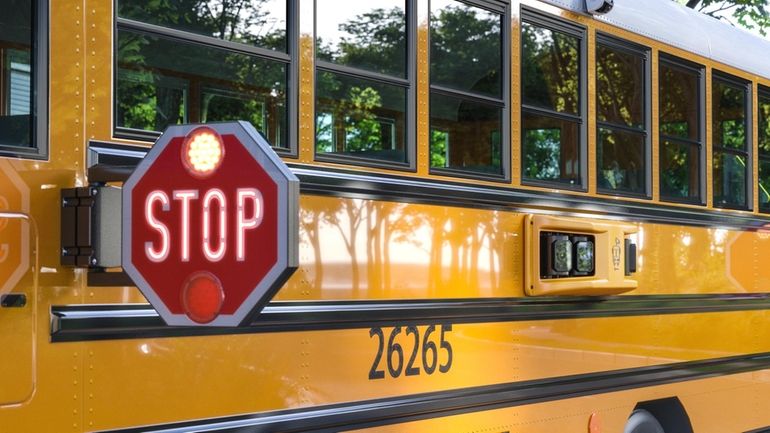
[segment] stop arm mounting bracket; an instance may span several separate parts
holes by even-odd
[[[143,147],[90,141],[88,148],[88,186],[61,189],[61,265],[70,267],[87,268],[89,285],[104,286],[133,284],[124,272],[106,272],[107,268],[119,267],[121,260],[121,189],[108,183],[124,182],[144,156],[147,150]]]

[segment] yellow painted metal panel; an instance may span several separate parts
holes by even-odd
[[[365,329],[157,339],[147,338],[99,342],[51,343],[49,332],[51,306],[145,302],[135,287],[86,287],[85,272],[59,266],[59,189],[85,185],[86,140],[113,140],[113,2],[107,0],[51,1],[50,104],[50,160],[2,162],[29,188],[30,214],[40,224],[40,286],[35,290],[29,270],[11,290],[29,294],[28,309],[0,311],[0,344],[14,355],[0,362],[5,381],[0,392],[0,405],[0,429],[14,432],[87,431],[434,391],[769,351],[768,312],[757,311],[454,325],[446,335],[454,350],[451,370],[427,375],[419,357],[420,375],[391,377],[385,357],[378,363],[384,379],[368,379],[379,341]],[[524,297],[523,213],[306,195],[302,197],[301,267],[277,296],[278,300],[365,300]],[[598,413],[606,431],[619,431],[636,401],[680,395],[698,432],[744,430],[763,426],[761,416],[768,412],[767,371],[648,388],[394,426],[381,431],[571,431],[586,427],[591,413]],[[639,248],[637,286],[629,295],[763,293],[770,287],[770,236],[760,232],[642,223],[634,236]],[[314,86],[313,4],[300,1],[299,163],[314,164]],[[418,0],[417,173],[399,171],[399,175],[438,181],[450,178],[428,175],[428,53],[427,2]],[[534,0],[521,2],[587,26],[591,42],[598,30],[706,65],[708,89],[712,67],[750,79],[749,75],[582,16],[567,13]],[[518,2],[512,2],[512,186],[519,187],[519,49]],[[403,346],[406,365],[415,345],[404,329],[393,341]],[[595,153],[594,96],[589,97],[590,154]],[[385,173],[389,170],[326,164],[352,170]],[[657,167],[657,137],[653,134],[653,170]],[[657,96],[653,87],[653,122],[657,122]],[[483,185],[492,183],[451,178],[455,181]],[[601,213],[580,216],[602,222]],[[656,79],[657,55],[653,55],[653,84]],[[386,344],[393,327],[382,328]],[[421,343],[428,326],[418,326]],[[589,67],[589,89],[593,89],[593,69]],[[657,199],[658,180],[653,174],[653,190]],[[439,363],[446,362],[446,352],[439,350]],[[589,177],[596,171],[592,156]],[[551,208],[536,211],[575,211]]]
[[[391,342],[402,346],[403,358],[387,352],[393,327],[382,328],[386,347],[377,364],[378,337],[365,329],[169,339],[147,339],[89,343],[85,379],[96,398],[89,402],[89,418],[97,429],[204,418],[279,409],[338,403],[470,387],[689,361],[749,353],[770,351],[770,330],[752,326],[770,319],[766,311],[628,317],[478,324],[455,324],[443,336],[452,349],[452,365],[445,374],[437,369],[426,375],[421,347],[416,352],[417,375],[406,376],[405,371],[415,347],[413,335],[407,335],[404,326]],[[633,393],[638,400],[669,396],[641,388]],[[602,395],[591,410],[604,410],[612,406]],[[438,366],[448,364],[448,351],[438,347]],[[368,379],[373,366],[383,372],[383,379]],[[440,325],[428,338],[440,346]],[[675,390],[676,395],[686,395],[691,384],[685,383]],[[420,344],[426,332],[426,325],[418,328]],[[711,388],[710,392],[720,397],[722,388]],[[574,408],[578,404],[569,399],[566,406]]]

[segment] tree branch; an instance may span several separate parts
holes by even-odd
[[[686,4],[686,7],[694,9],[702,0],[688,0]]]

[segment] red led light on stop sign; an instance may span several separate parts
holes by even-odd
[[[225,296],[221,281],[209,272],[198,272],[191,275],[185,283],[182,292],[182,304],[186,314],[192,320],[201,324],[209,323],[218,316],[224,302]]]
[[[185,167],[190,174],[197,178],[204,178],[209,176],[214,173],[221,164],[224,157],[224,146],[221,136],[215,131],[208,127],[198,127],[188,134],[182,147],[182,160]]]

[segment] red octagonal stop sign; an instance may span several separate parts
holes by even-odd
[[[273,151],[267,142],[248,122],[171,126],[161,136],[123,186],[123,204],[122,263],[124,269],[168,325],[234,326],[248,322],[266,303],[298,266],[298,199],[299,181]]]

